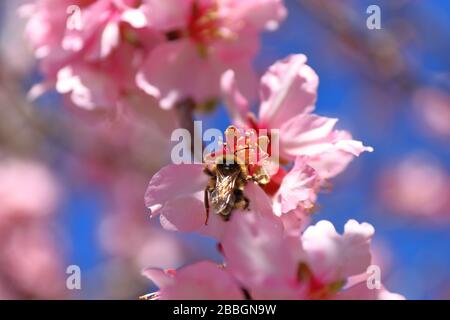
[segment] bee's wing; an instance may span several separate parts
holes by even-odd
[[[227,214],[227,208],[233,205],[235,200],[234,191],[235,184],[237,179],[239,175],[239,171],[230,175],[224,175],[219,172],[218,171],[215,189],[211,193],[211,202],[213,207],[217,213],[221,214]]]

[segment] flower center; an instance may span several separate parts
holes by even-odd
[[[250,131],[240,130],[233,126],[229,126],[225,132],[225,142],[220,142],[215,151],[205,156],[205,163],[214,164],[222,163],[228,160],[227,164],[235,164],[244,165],[250,178],[261,185],[267,185],[270,181],[270,176],[265,166],[268,164],[267,159],[267,152],[266,148],[269,142],[269,138],[264,135],[259,135],[253,130]]]
[[[220,37],[220,29],[218,15],[218,5],[215,3],[207,5],[200,5],[196,0],[192,6],[191,15],[188,24],[188,33],[190,38],[195,42],[201,45],[205,45],[209,44],[216,39]]]
[[[226,20],[221,17],[217,1],[213,1],[210,3],[198,3],[201,1],[193,0],[189,16],[185,27],[181,29],[176,29],[166,32],[166,38],[170,41],[175,41],[182,38],[188,38],[196,45],[200,55],[205,58],[208,56],[208,50],[212,43],[218,40],[228,39],[234,39],[236,36],[231,26],[226,25]]]

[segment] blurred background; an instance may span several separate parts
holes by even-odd
[[[320,209],[314,220],[329,219],[340,232],[349,218],[372,223],[376,229],[374,244],[376,262],[381,266],[383,282],[390,291],[401,293],[410,299],[450,299],[450,54],[450,2],[443,0],[370,0],[285,0],[289,15],[277,32],[263,34],[261,51],[254,65],[260,74],[276,60],[293,53],[305,53],[320,78],[319,95],[316,112],[321,115],[340,118],[338,127],[348,129],[356,138],[375,148],[375,152],[356,159],[342,175],[332,181],[333,191],[319,195]],[[152,121],[154,109],[149,111],[142,102],[126,119],[110,118],[102,121],[73,114],[58,94],[50,91],[31,104],[26,96],[32,86],[42,80],[35,61],[23,36],[24,21],[16,16],[17,7],[25,1],[4,0],[0,4],[0,298],[113,298],[134,299],[152,289],[139,272],[146,266],[174,268],[202,259],[220,259],[214,241],[192,234],[175,234],[161,230],[158,221],[149,220],[143,200],[146,185],[153,174],[169,161],[170,154],[167,136],[171,128],[164,132]],[[200,116],[205,127],[226,128],[228,124],[224,108],[220,107],[211,114]],[[66,290],[66,267],[77,264],[81,270],[81,290]],[[381,30],[370,30],[366,27],[367,7],[375,3],[381,7]]]

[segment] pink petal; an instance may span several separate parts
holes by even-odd
[[[145,197],[146,206],[150,209],[152,216],[160,213],[160,223],[166,230],[189,232],[195,231],[201,234],[213,237],[220,240],[230,224],[217,214],[211,208],[207,226],[205,225],[206,219],[206,212],[204,200],[204,191],[208,183],[208,177],[203,171],[203,165],[193,165],[184,164],[180,165],[169,165],[165,167],[153,176],[149,184]],[[271,200],[260,187],[253,183],[249,182],[245,188],[244,193],[250,202],[249,209],[253,210],[256,214],[275,219],[272,213]],[[247,211],[234,210],[231,216],[246,214]]]
[[[301,157],[297,158],[294,166],[283,179],[280,188],[274,198],[274,210],[276,215],[280,216],[290,211],[298,208],[302,203],[307,202],[306,205],[314,203],[316,199],[316,190],[319,181],[316,172],[311,167],[306,164],[306,159]]]
[[[195,231],[204,226],[206,219],[206,212],[204,202],[201,200],[189,195],[184,197],[180,196],[168,201],[161,209],[160,221],[162,226],[167,230],[189,232]]]
[[[342,236],[337,233],[333,225],[327,221],[320,221],[316,225],[308,227],[302,235],[302,240],[304,259],[318,279],[325,283],[335,283],[333,282],[344,280],[350,276],[365,272],[371,261],[370,242],[374,232],[373,227],[366,223],[358,224],[355,220],[350,220],[345,226],[345,231]]]
[[[183,28],[188,20],[191,10],[193,0],[187,0],[183,1],[175,0],[166,0],[162,1],[158,0],[146,0],[143,5],[143,10],[145,13],[150,27],[162,31],[170,31]]]
[[[283,281],[277,280],[266,281],[263,285],[256,287],[252,287],[249,291],[252,299],[257,300],[308,300],[308,294],[307,287],[294,282],[290,280]]]
[[[262,29],[273,30],[277,28],[280,21],[286,17],[287,11],[281,0],[259,0],[253,1],[231,0],[229,5],[235,20],[242,20],[256,29],[260,30]]]
[[[232,220],[222,242],[227,265],[231,273],[244,284],[248,288],[260,286],[269,279],[272,281],[283,281],[291,280],[295,277],[296,269],[296,263],[294,256],[285,240],[282,227],[272,219],[268,219],[255,214],[247,213],[248,214],[235,215]]]
[[[149,94],[160,100],[162,109],[170,109],[178,102],[185,99],[190,98],[199,103],[202,103],[215,98],[220,94],[220,88],[221,66],[216,64],[210,59],[206,59],[201,57],[196,46],[188,40],[180,40],[163,44],[153,50],[150,54],[137,77],[137,85]]]
[[[282,158],[291,159],[301,155],[315,155],[330,149],[333,145],[333,139],[332,135],[333,129],[337,121],[337,119],[322,117],[312,114],[300,114],[289,120],[283,125],[280,128],[280,155]]]
[[[344,251],[345,259],[342,265],[344,275],[348,277],[352,275],[356,275],[360,273],[365,272],[370,264],[371,260],[370,243],[375,231],[372,225],[365,223],[360,224],[354,220],[349,220],[344,227],[344,233],[342,237],[342,246]]]
[[[306,56],[299,54],[289,56],[283,60],[277,62],[271,66],[261,80],[261,99],[262,103],[260,107],[259,116],[262,126],[276,129],[280,129],[282,125],[290,119],[299,114],[308,113],[314,109],[316,98],[318,83],[318,77],[314,70],[306,64]]]
[[[231,220],[232,220],[237,216],[247,215],[251,213],[265,218],[270,220],[281,228],[281,224],[273,214],[271,200],[263,190],[256,184],[249,182],[245,187],[244,194],[249,200],[249,210],[233,210],[232,213]],[[228,229],[232,227],[231,221],[224,221],[224,219],[211,210],[207,227],[204,225],[197,231],[201,234],[212,237],[220,241],[227,232]]]
[[[373,152],[373,148],[364,146],[361,141],[352,140],[351,135],[344,131],[334,131],[330,138],[331,138],[331,147],[320,153],[310,156],[308,162],[319,174],[322,178],[326,179],[334,177],[343,171],[354,158],[358,156],[363,152]]]
[[[334,298],[338,300],[405,300],[405,297],[399,294],[389,292],[386,288],[382,287],[379,289],[369,289],[366,282],[362,282],[353,286],[348,289],[338,293]]]
[[[153,282],[157,287],[162,288],[174,283],[174,274],[170,272],[167,272],[163,270],[154,268],[148,268],[142,271],[142,275],[144,276]]]
[[[213,262],[204,261],[179,269],[172,283],[161,288],[161,299],[166,300],[240,300],[244,298],[242,292],[236,282],[228,273]]]
[[[119,27],[118,23],[114,21],[115,22],[111,22],[107,23],[101,35],[100,46],[100,58],[104,58],[108,56],[112,51],[115,48],[119,45],[120,38],[120,34]]]
[[[167,202],[177,198],[182,198],[186,199],[190,197],[195,202],[197,192],[198,193],[206,188],[208,181],[208,177],[203,171],[203,165],[191,164],[182,164],[180,165],[169,165],[163,168],[153,176],[150,182],[145,195],[145,201],[146,205],[151,211],[152,215],[157,214],[159,209],[164,206]]]
[[[59,93],[65,94],[69,94],[71,99],[74,104],[84,109],[91,110],[98,108],[110,108],[115,106],[119,98],[119,92],[117,83],[114,79],[103,74],[100,70],[96,70],[93,66],[86,64],[76,64],[67,66],[58,72],[56,84],[56,88]]]
[[[231,119],[232,123],[240,127],[245,126],[247,113],[249,112],[249,105],[247,100],[241,93],[238,88],[236,81],[235,72],[232,70],[227,70],[223,75],[221,80],[221,84],[222,90],[225,100],[225,104]]]
[[[285,232],[287,235],[296,237],[300,236],[301,232],[308,226],[311,220],[311,215],[307,213],[302,209],[298,208],[299,209],[292,210],[286,213],[282,214],[280,218],[281,218]]]
[[[271,200],[264,191],[263,189],[256,184],[249,181],[245,187],[244,192],[245,196],[249,199],[249,209],[254,212],[262,216],[273,218],[272,204]]]
[[[147,18],[146,16],[141,8],[137,8],[139,9],[130,9],[126,10],[122,13],[121,20],[122,21],[129,23],[132,27],[137,28],[143,28],[147,26],[149,22],[148,23]]]

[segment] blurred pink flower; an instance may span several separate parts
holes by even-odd
[[[28,18],[25,33],[33,48],[36,57],[40,62],[40,67],[46,78],[45,82],[34,87],[30,93],[33,98],[54,85],[58,92],[69,96],[71,102],[82,108],[90,110],[97,108],[114,108],[119,100],[138,90],[134,82],[135,75],[147,52],[164,38],[146,27],[146,18],[137,1],[117,0],[79,0],[71,1],[38,0],[33,3],[25,5],[20,9],[21,15]]]
[[[130,170],[126,172],[118,172],[108,188],[112,200],[109,204],[110,209],[106,212],[99,229],[100,242],[107,253],[117,258],[117,257],[131,261],[134,268],[133,272],[140,270],[149,265],[161,267],[176,267],[182,265],[185,261],[189,253],[188,248],[178,239],[176,239],[174,234],[165,231],[152,225],[148,226],[146,217],[142,214],[145,209],[142,205],[142,191],[145,187],[147,181],[142,174],[135,173]]]
[[[96,108],[114,108],[118,100],[141,89],[151,96],[157,98],[163,108],[169,108],[179,100],[189,98],[201,103],[218,98],[220,91],[220,77],[226,69],[236,70],[242,86],[252,87],[254,76],[251,63],[259,47],[258,35],[264,29],[274,29],[287,13],[281,0],[255,0],[251,1],[221,0],[156,1],[152,0],[72,0],[68,1],[38,0],[31,4],[25,5],[20,10],[21,15],[28,18],[25,32],[46,79],[44,83],[34,87],[30,94],[33,98],[54,85],[58,92],[69,96],[72,103],[89,111]],[[193,73],[197,76],[196,81],[191,81]]]
[[[286,236],[281,228],[266,218],[252,214],[235,216],[231,222],[231,226],[225,234],[222,244],[225,263],[221,268],[211,262],[204,262],[186,267],[176,272],[172,270],[166,272],[156,269],[148,269],[143,273],[161,289],[155,296],[164,299],[223,299],[227,298],[240,299],[244,298],[261,299],[381,299],[403,298],[402,296],[390,293],[384,289],[364,290],[365,283],[361,283],[345,291],[341,291],[348,277],[365,272],[370,263],[370,244],[374,231],[373,227],[366,223],[360,224],[353,220],[347,222],[343,236],[338,234],[331,223],[323,221],[307,229],[301,238]]]
[[[429,88],[425,87],[415,91],[413,97],[413,103],[419,120],[423,126],[424,132],[444,139],[450,137],[450,97],[448,93],[435,88]]]
[[[261,79],[260,92],[261,104],[259,110],[258,119],[249,113],[249,105],[244,95],[239,92],[239,85],[235,81],[234,71],[229,71],[222,77],[222,89],[226,99],[230,115],[236,124],[257,129],[275,129],[279,130],[280,147],[279,154],[281,162],[291,161],[300,156],[308,156],[307,164],[316,170],[321,179],[331,178],[343,171],[351,160],[365,151],[372,152],[372,147],[366,147],[359,141],[353,140],[350,133],[333,129],[338,119],[322,117],[311,113],[315,108],[319,78],[313,69],[306,64],[306,56],[297,53],[273,64]]]
[[[59,185],[51,172],[43,165],[37,162],[6,157],[0,159],[0,298],[16,299],[33,298],[56,298],[61,296],[65,287],[64,270],[59,249],[55,238],[51,235],[53,231],[49,218],[56,211],[60,196]]]
[[[61,253],[58,247],[56,239],[51,235],[53,231],[48,225],[28,222],[17,226],[5,233],[0,234],[0,288],[3,282],[7,288],[5,294],[7,299],[51,299],[62,298],[65,294],[65,267],[61,258]],[[0,299],[3,298],[0,291]]]
[[[434,220],[438,221],[449,220],[450,208],[450,176],[446,169],[431,155],[418,153],[410,155],[406,157],[398,163],[386,168],[380,179],[379,186],[379,195],[382,202],[385,206],[396,213],[418,217],[430,221]]]
[[[38,163],[30,161],[7,158],[5,159],[0,159],[0,230],[4,227],[11,223],[22,220],[42,218],[51,214],[55,211],[59,198],[60,193],[58,189],[58,184],[54,177],[47,168]]]
[[[254,88],[255,77],[251,63],[259,48],[259,33],[264,29],[275,29],[280,21],[286,16],[286,10],[281,0],[190,0],[181,2],[174,0],[166,1],[148,0],[144,6],[151,27],[165,34],[169,41],[162,44],[150,52],[145,63],[137,77],[137,84],[149,94],[159,99],[164,109],[170,109],[176,102],[186,99],[191,99],[200,104],[217,99],[220,95],[220,80],[222,73],[228,69],[235,70],[238,82],[246,93],[251,94]]]

